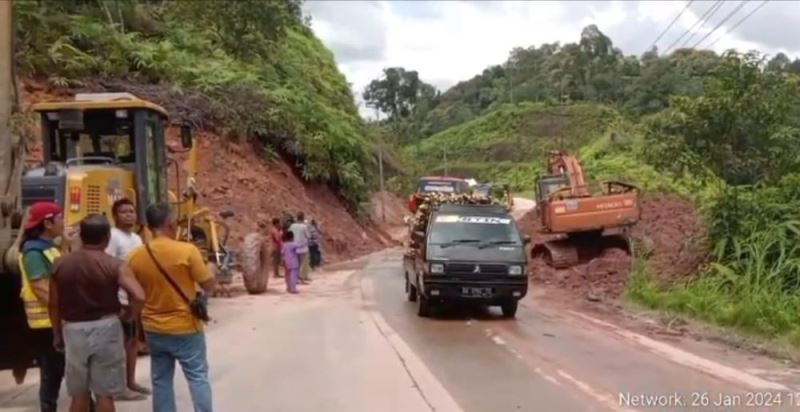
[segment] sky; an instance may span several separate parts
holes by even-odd
[[[687,1],[477,1],[459,0],[437,1],[348,1],[308,0],[304,6],[312,21],[311,27],[334,54],[340,70],[345,74],[364,115],[369,115],[362,103],[361,94],[370,81],[381,76],[383,68],[398,66],[418,71],[421,79],[442,91],[483,71],[487,66],[504,63],[513,47],[530,47],[552,42],[569,43],[578,41],[583,27],[594,23],[626,54],[640,55],[651,47],[657,38],[684,9],[682,14],[656,44],[662,53],[694,25],[694,34],[687,35],[676,45],[687,43],[690,47],[703,40],[697,47],[706,48],[714,42],[712,49],[719,52],[733,47],[741,51],[756,50],[772,55],[781,51],[793,58],[800,55],[800,1],[771,0],[763,4],[761,0],[741,1],[725,1],[705,24],[695,25],[715,1],[693,1],[687,6]],[[762,6],[737,27],[733,27],[750,12]]]

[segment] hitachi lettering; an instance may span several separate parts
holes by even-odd
[[[611,202],[607,203],[599,203],[595,205],[596,209],[609,209],[618,208],[622,207],[622,202]]]

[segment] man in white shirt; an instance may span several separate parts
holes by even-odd
[[[309,271],[310,273],[309,250],[308,243],[310,236],[310,232],[303,212],[298,213],[296,222],[291,225],[289,229],[293,234],[295,243],[299,244],[298,252],[298,256],[300,260],[300,283],[307,284],[310,280]]]
[[[142,244],[142,238],[134,231],[136,227],[137,219],[135,206],[131,200],[124,198],[115,202],[112,207],[112,213],[116,227],[111,228],[111,237],[105,253],[127,262],[130,252]],[[123,321],[122,323],[125,334],[125,340],[127,379],[127,385],[129,392],[124,394],[120,399],[125,400],[142,400],[147,398],[143,395],[149,395],[151,391],[135,382],[135,370],[138,353],[137,330],[137,319],[129,322]],[[127,293],[120,287],[119,292],[119,298],[124,310],[130,310]]]

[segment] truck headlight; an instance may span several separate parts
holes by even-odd
[[[434,263],[430,265],[430,273],[435,274],[440,274],[444,273],[444,264],[438,263]]]
[[[515,276],[519,276],[523,274],[523,267],[519,265],[514,265],[509,267],[509,272],[508,270],[509,275]]]

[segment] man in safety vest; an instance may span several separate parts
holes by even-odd
[[[64,353],[54,347],[53,331],[48,311],[50,279],[52,272],[53,263],[60,255],[59,249],[55,242],[63,233],[64,225],[62,211],[57,204],[50,202],[36,202],[30,208],[28,220],[24,223],[19,264],[22,280],[21,297],[24,303],[27,320],[38,355],[37,361],[40,369],[40,387],[39,391],[40,407],[42,412],[55,412],[60,389],[64,374],[65,362]]]

